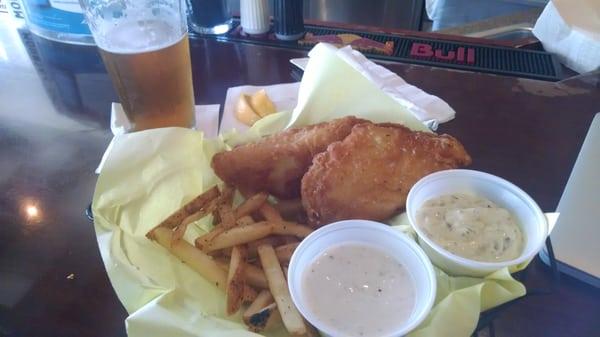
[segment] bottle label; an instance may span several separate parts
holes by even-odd
[[[82,8],[77,0],[23,0],[26,8],[28,23],[32,24],[43,29],[64,33],[75,34],[91,35],[89,28],[84,19]]]

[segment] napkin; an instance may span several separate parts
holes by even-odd
[[[534,26],[533,33],[541,42],[547,51],[555,54],[564,65],[580,73],[589,72],[600,68],[600,2],[596,0],[551,0],[547,5]]]
[[[93,209],[99,249],[108,275],[117,295],[129,314],[125,322],[129,337],[177,336],[182,337],[240,337],[261,336],[247,331],[241,320],[240,314],[225,316],[225,297],[223,293],[157,245],[146,238],[145,234],[162,220],[198,194],[219,182],[210,165],[210,160],[214,154],[236,144],[257,140],[261,136],[279,131],[286,127],[329,120],[351,110],[357,117],[402,123],[417,129],[426,129],[425,125],[403,105],[390,97],[344,60],[336,50],[326,47],[319,51],[319,58],[311,57],[299,90],[298,106],[291,111],[285,111],[265,117],[245,132],[229,132],[213,139],[206,138],[203,133],[183,128],[164,128],[124,134],[115,138],[98,179],[93,201]],[[451,277],[436,269],[438,285],[436,303],[429,316],[410,336],[421,337],[450,336],[469,336],[476,325],[480,311],[502,304],[525,294],[524,286],[513,279],[506,268],[484,278]],[[212,218],[208,217],[190,225],[183,238],[190,241],[210,229]],[[406,223],[406,216],[399,216],[387,222],[399,230],[415,237]],[[273,331],[265,332],[264,336],[273,337],[287,336],[287,332],[281,327]],[[343,93],[330,88],[332,84],[343,85]],[[336,106],[342,103],[343,109]]]
[[[299,83],[281,84],[266,86],[243,86],[230,88],[227,94],[221,126],[221,133],[233,130],[244,131],[249,128],[234,118],[235,106],[240,94],[251,94],[261,89],[265,89],[279,111],[293,111],[286,127],[308,125],[317,121],[310,116],[326,116],[331,119],[355,113],[359,111],[372,121],[388,121],[388,111],[401,116],[407,124],[414,129],[423,129],[421,123],[435,131],[438,124],[446,122],[454,118],[455,112],[445,101],[418,88],[409,84],[396,74],[366,58],[363,54],[348,46],[340,49],[328,44],[322,43],[314,47],[309,54],[310,58],[300,87]],[[315,113],[305,113],[306,110],[315,110]]]
[[[418,87],[409,84],[396,74],[384,67],[375,63],[368,59],[361,53],[353,49],[349,45],[336,51],[336,55],[371,82],[378,88],[402,106],[406,108],[413,116],[422,122],[436,124],[446,122],[454,118],[455,112],[447,103],[438,97],[427,93]],[[332,45],[320,44],[310,52],[309,56],[319,60],[323,60],[322,54],[331,53]]]
[[[215,104],[211,105],[195,105],[195,120],[196,122],[195,129],[204,133],[205,137],[212,138],[217,136],[219,124],[219,114],[220,104]],[[121,104],[113,102],[111,106],[111,110],[110,127],[113,134],[116,137],[127,133],[131,127],[131,124],[127,118]],[[108,155],[112,149],[115,138],[113,138],[109,144],[102,157],[100,163],[94,173],[100,173],[104,164],[108,157]]]

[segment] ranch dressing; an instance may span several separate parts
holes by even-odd
[[[486,198],[465,194],[450,194],[428,200],[417,212],[416,217],[417,224],[429,238],[451,253],[469,259],[486,262],[497,262],[508,261],[519,257],[523,249],[523,235],[520,228],[512,214],[507,210],[498,206]]]
[[[334,336],[364,337],[373,337],[391,334],[409,318],[415,305],[415,289],[412,278],[401,263],[378,248],[358,243],[343,243],[329,248],[319,255],[304,272],[302,285],[308,309],[331,331],[335,331]]]

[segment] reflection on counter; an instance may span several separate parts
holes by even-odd
[[[103,63],[95,46],[78,46],[54,41],[39,37],[26,29],[18,29],[19,35],[50,99],[55,109],[59,113],[75,119],[91,126],[99,126],[105,128],[109,127],[110,117],[110,104],[105,103],[117,100]]]

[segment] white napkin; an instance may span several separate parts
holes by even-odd
[[[218,135],[219,115],[220,104],[214,104],[212,105],[196,105],[195,108],[196,130],[203,132],[205,138],[214,138]],[[131,128],[131,124],[127,118],[121,104],[112,102],[111,111],[110,127],[112,132],[115,137],[124,134]],[[113,138],[107,148],[95,172],[99,174],[112,148],[113,144],[115,138]]]
[[[418,119],[435,131],[439,123],[446,122],[454,118],[455,112],[445,101],[414,86],[409,84],[396,74],[366,58],[363,54],[348,47],[337,50],[337,55],[373,83],[385,93],[391,97],[408,110]],[[220,132],[236,129],[241,132],[249,128],[237,120],[234,115],[235,106],[241,94],[251,94],[261,89],[265,89],[269,97],[273,100],[278,111],[284,111],[291,110],[297,106],[300,83],[291,83],[266,86],[241,86],[229,88],[226,98]],[[309,57],[318,57],[324,48],[334,48],[325,44],[318,44],[309,52]],[[294,64],[300,63],[305,64],[304,59],[295,59]]]
[[[555,54],[564,65],[580,73],[590,72],[600,68],[600,0],[553,0],[548,3],[537,21],[533,30],[534,35],[539,39],[547,51]]]
[[[366,58],[363,54],[358,51],[354,50],[349,46],[337,50],[337,54],[356,70],[379,87],[384,92],[406,108],[418,119],[423,122],[435,121],[437,123],[444,123],[454,118],[455,112],[447,103],[438,97],[427,93],[419,88],[409,84],[398,75]],[[318,57],[319,49],[315,48],[309,54],[310,57]]]

